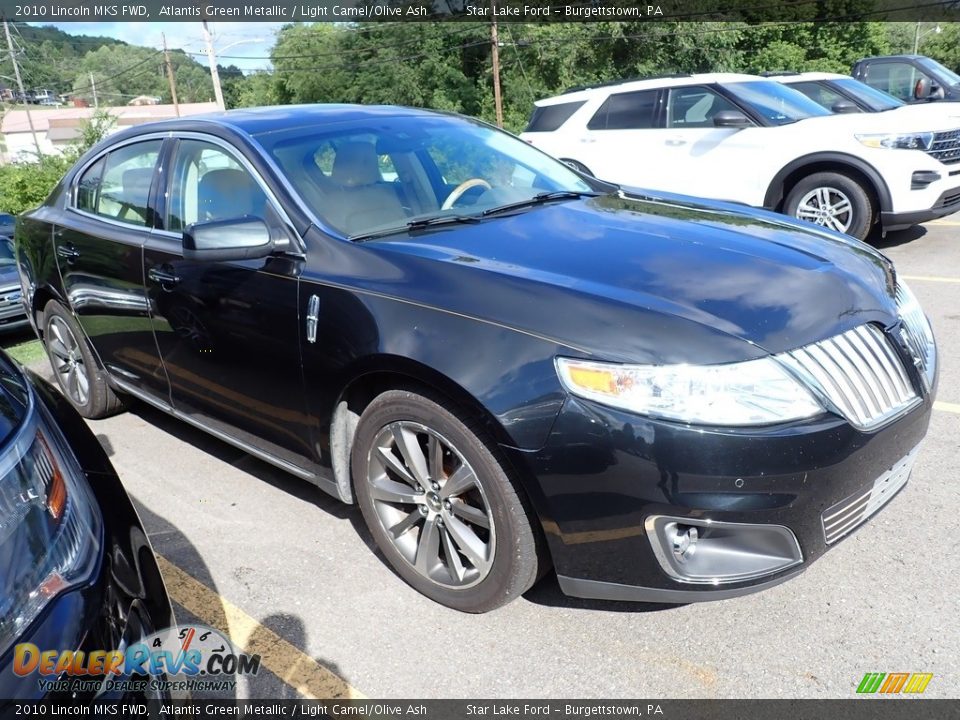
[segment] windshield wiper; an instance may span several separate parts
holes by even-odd
[[[474,215],[458,215],[437,215],[414,219],[408,222],[403,226],[396,226],[350,237],[350,241],[357,242],[379,238],[400,233],[406,230],[413,230],[450,224],[473,224],[481,222],[481,217]]]
[[[541,192],[528,199],[499,206],[487,209],[482,212],[483,217],[523,208],[535,206],[558,200],[571,199],[576,199],[584,197],[598,197],[601,193],[593,191],[581,191],[561,190],[559,191]]]

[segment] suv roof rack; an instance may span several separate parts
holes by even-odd
[[[589,84],[574,86],[564,90],[562,94],[567,94],[595,88],[608,87],[640,81],[649,80],[692,77],[691,73],[673,73],[669,74],[649,75]]]
[[[796,71],[782,70],[777,71],[765,71],[760,73],[760,76],[765,77],[792,76],[802,74]]]

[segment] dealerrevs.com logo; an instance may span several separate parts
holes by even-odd
[[[132,643],[123,650],[98,649],[85,652],[65,649],[42,649],[32,643],[21,643],[14,647],[13,672],[20,677],[37,676],[42,691],[128,692],[201,691],[234,690],[238,675],[257,675],[260,665],[260,656],[240,652],[218,630],[202,625],[189,625],[164,630]]]
[[[871,694],[878,693],[886,695],[901,694],[920,694],[924,692],[933,677],[933,673],[866,673],[855,691],[859,694]]]

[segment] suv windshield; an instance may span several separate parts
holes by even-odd
[[[844,78],[831,81],[844,91],[869,107],[872,111],[882,112],[906,105],[903,101],[891,95],[852,78]]]
[[[811,117],[832,115],[830,111],[824,108],[800,92],[775,81],[758,80],[754,81],[726,83],[723,87],[735,96],[739,101],[748,106],[770,123],[776,125],[784,125]]]
[[[960,76],[949,69],[937,61],[927,57],[923,57],[919,59],[919,64],[923,67],[939,75],[942,79],[947,81],[950,85],[960,85]]]
[[[508,134],[467,118],[419,115],[375,117],[366,122],[351,122],[347,128],[324,131],[312,126],[263,135],[260,140],[306,203],[327,225],[351,238],[442,224],[442,220],[467,221],[491,215],[490,211],[500,207],[569,199],[595,190],[577,172]]]

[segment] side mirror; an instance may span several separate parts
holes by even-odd
[[[944,95],[943,89],[926,78],[921,76],[914,85],[914,100],[933,100],[942,99]]]
[[[837,100],[831,107],[831,111],[837,114],[842,114],[857,113],[861,111],[855,104],[847,100]]]
[[[716,127],[729,128],[744,128],[753,126],[752,121],[740,111],[725,110],[717,113],[713,118],[713,124]]]
[[[269,229],[262,219],[250,216],[190,224],[183,232],[182,246],[184,259],[191,261],[223,261],[262,258],[271,254],[274,248]]]

